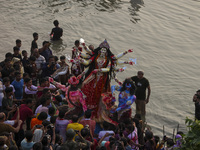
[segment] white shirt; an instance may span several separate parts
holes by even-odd
[[[59,133],[63,138],[63,142],[67,141],[66,140],[66,130],[67,126],[69,123],[69,121],[65,119],[62,120],[58,119],[56,121],[56,128],[59,132]]]
[[[13,92],[14,94],[15,90],[14,86],[10,84],[10,85],[8,86],[13,88]],[[3,90],[7,89],[6,88],[4,84],[3,86]]]
[[[35,111],[35,115],[37,115],[39,108],[43,107],[41,106],[43,105],[39,105],[36,109]]]
[[[3,122],[6,124],[8,124],[12,126],[15,124],[15,120],[7,120]]]
[[[41,69],[43,64],[47,62],[46,61],[45,58],[41,55],[37,58],[36,57],[36,62],[35,60],[36,66],[38,70]]]
[[[25,87],[25,93],[28,94],[36,94],[37,92],[37,88],[38,90],[37,86],[31,85],[30,89],[31,89],[33,90],[29,90],[27,87],[26,85]]]
[[[114,132],[110,130],[111,131],[100,131],[99,134],[98,138],[100,139],[107,133],[114,134]],[[109,137],[105,137],[104,140],[105,141],[109,141],[109,138],[112,136],[107,136]]]

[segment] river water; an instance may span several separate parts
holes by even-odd
[[[0,41],[1,52],[0,59],[4,60],[4,54],[9,51],[11,52],[17,38],[22,40],[22,48],[29,52],[32,39],[32,32],[39,32],[38,46],[41,47],[44,40],[49,40],[48,34],[54,26],[52,22],[56,19],[59,20],[60,24],[64,31],[63,40],[59,42],[54,42],[51,46],[53,53],[59,56],[65,54],[71,54],[71,48],[75,40],[80,38],[84,38],[87,44],[92,44],[96,46],[106,38],[111,47],[111,51],[116,54],[132,48],[134,52],[123,58],[124,61],[130,58],[137,58],[137,65],[128,66],[124,73],[119,73],[117,76],[121,81],[128,77],[135,75],[138,70],[143,70],[147,79],[149,79],[152,91],[149,104],[147,104],[147,121],[155,134],[162,135],[164,124],[166,135],[171,136],[175,127],[179,124],[179,129],[185,131],[185,126],[184,122],[185,118],[194,116],[194,105],[192,101],[193,95],[199,87],[199,78],[200,74],[199,67],[199,62],[200,53],[198,53],[200,37],[198,33],[200,30],[199,21],[200,23],[200,0],[180,0],[178,1],[170,0],[103,0],[12,0],[0,0],[0,17],[1,21],[0,28]]]

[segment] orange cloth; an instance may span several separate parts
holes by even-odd
[[[42,120],[36,119],[38,118],[33,118],[31,121],[31,129],[36,125],[41,125],[42,124]]]

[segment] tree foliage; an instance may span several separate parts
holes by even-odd
[[[185,124],[186,124],[188,128],[188,132],[184,135],[184,141],[183,141],[181,150],[200,150],[200,120],[195,120],[195,121],[191,119],[187,118],[186,117]]]

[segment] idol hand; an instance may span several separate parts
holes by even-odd
[[[129,49],[128,51],[129,53],[134,51],[132,50],[134,49]]]

